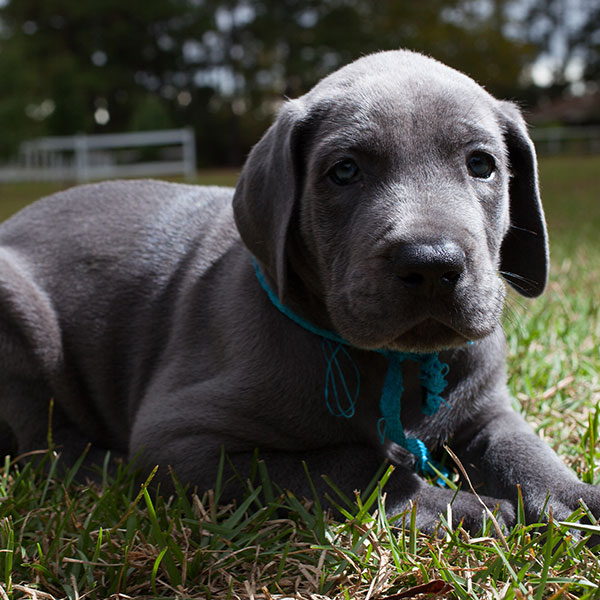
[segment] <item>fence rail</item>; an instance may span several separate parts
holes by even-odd
[[[47,137],[25,142],[20,146],[19,159],[14,163],[0,168],[0,181],[74,181],[81,182],[103,178],[170,175],[182,174],[189,177],[193,176],[196,170],[195,136],[192,128],[116,134],[80,135],[60,137]]]
[[[539,154],[581,153],[595,154],[600,152],[600,126],[572,126],[568,127],[563,127],[533,128],[530,133]]]
[[[0,182],[17,181],[72,181],[83,182],[95,179],[122,177],[137,177],[173,175],[181,174],[187,177],[194,176],[196,169],[195,137],[192,128],[116,134],[81,135],[61,137],[47,137],[25,142],[20,147],[19,159],[13,163],[0,167]],[[531,134],[539,154],[583,153],[600,153],[600,126],[584,127],[556,127],[532,129]]]

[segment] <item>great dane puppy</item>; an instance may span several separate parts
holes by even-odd
[[[546,229],[538,191],[535,152],[517,107],[493,98],[470,78],[427,57],[405,50],[368,55],[328,76],[301,98],[285,102],[276,120],[250,154],[235,190],[144,181],[109,182],[73,188],[36,202],[0,226],[0,418],[10,427],[20,453],[46,447],[49,399],[53,398],[52,436],[68,465],[90,441],[89,461],[101,461],[107,449],[124,456],[137,456],[144,470],[157,465],[163,486],[170,482],[169,465],[181,480],[205,490],[213,485],[222,447],[243,479],[257,447],[277,485],[310,496],[303,460],[320,492],[324,473],[347,493],[365,487],[386,457],[397,466],[387,485],[387,511],[395,514],[417,499],[418,526],[429,531],[453,499],[453,518],[476,530],[482,521],[482,506],[472,493],[428,485],[417,470],[427,470],[446,440],[505,524],[513,523],[519,483],[528,520],[540,519],[548,498],[555,517],[564,518],[577,508],[580,497],[600,517],[600,489],[581,483],[512,408],[505,381],[505,342],[500,322],[507,282],[525,296],[538,296],[545,287],[548,264]],[[240,495],[241,486],[226,487],[225,500]]]

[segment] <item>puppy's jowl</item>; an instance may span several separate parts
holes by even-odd
[[[0,419],[9,424],[21,453],[46,446],[49,400],[54,397],[53,435],[66,463],[75,459],[90,441],[89,461],[101,461],[105,451],[139,458],[145,470],[160,464],[159,477],[168,486],[170,464],[180,479],[202,489],[212,487],[222,446],[243,476],[257,447],[275,483],[300,495],[312,495],[301,462],[306,461],[317,487],[324,472],[347,493],[365,487],[386,457],[397,466],[387,486],[387,511],[396,513],[418,498],[418,526],[430,530],[455,494],[447,488],[427,485],[422,478],[447,440],[504,524],[514,522],[517,484],[521,485],[527,519],[539,519],[548,497],[556,519],[567,517],[582,499],[600,517],[600,489],[581,483],[512,408],[505,382],[505,345],[500,323],[506,282],[526,297],[541,294],[547,281],[548,255],[544,217],[538,193],[535,151],[515,105],[495,99],[468,77],[421,55],[399,50],[367,56],[330,75],[302,97],[285,103],[273,125],[250,153],[236,190],[145,181],[110,182],[74,188],[33,204],[0,226]],[[482,508],[475,496],[463,490],[453,500],[453,517],[474,530],[481,523]],[[233,483],[226,490],[226,499],[242,493]]]

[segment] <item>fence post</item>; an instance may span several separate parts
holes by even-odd
[[[75,161],[76,179],[79,183],[88,181],[89,177],[89,173],[88,164],[89,166],[87,136],[82,134],[74,136],[73,138],[75,154]]]
[[[549,129],[548,134],[548,149],[550,154],[556,155],[560,153],[563,139],[562,135],[563,131],[558,127],[554,127]]]
[[[182,141],[183,139],[183,151],[184,173],[186,178],[193,178],[196,173],[196,159],[195,136],[193,128],[187,126],[183,131]]]

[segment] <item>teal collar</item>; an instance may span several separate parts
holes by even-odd
[[[437,353],[423,354],[378,349],[374,350],[388,359],[388,368],[380,399],[381,417],[377,423],[382,444],[386,438],[402,447],[415,456],[417,471],[430,475],[437,475],[436,470],[446,474],[444,469],[433,461],[426,446],[420,439],[406,436],[400,419],[402,394],[404,390],[402,376],[402,365],[405,359],[420,363],[420,380],[426,394],[421,411],[427,415],[433,415],[439,408],[441,402],[446,403],[440,395],[447,385],[445,378],[449,369],[448,365],[440,361]],[[265,279],[256,260],[252,259],[257,278],[273,305],[289,319],[322,339],[322,348],[327,364],[324,394],[326,405],[331,415],[348,418],[353,417],[360,390],[360,376],[358,368],[346,349],[354,346],[334,332],[317,327],[301,317],[282,304]],[[344,359],[350,364],[355,380],[354,392],[350,391],[340,365],[340,359]],[[342,391],[346,401],[342,402],[339,395]],[[443,483],[440,477],[437,482]]]

